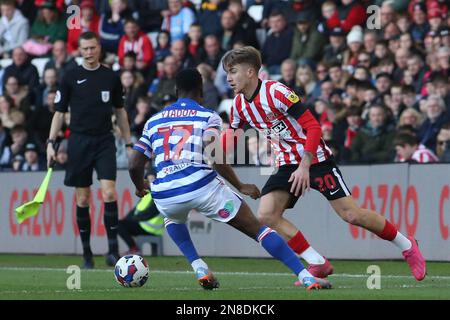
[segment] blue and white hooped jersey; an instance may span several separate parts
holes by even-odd
[[[152,195],[155,200],[167,200],[181,202],[189,200],[198,193],[202,191],[201,189],[216,178],[217,174],[203,159],[203,137],[206,130],[221,130],[222,120],[215,112],[202,106],[190,99],[182,98],[153,116],[145,124],[142,136],[134,146],[134,149],[143,153],[150,158],[153,153],[155,157],[156,177],[151,186]]]

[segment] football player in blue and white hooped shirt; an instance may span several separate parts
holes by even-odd
[[[135,145],[129,164],[129,174],[136,188],[136,195],[142,198],[148,191],[148,187],[144,181],[144,168],[148,159],[154,154],[157,176],[151,187],[152,196],[158,209],[165,217],[165,226],[169,234],[191,265],[201,286],[206,289],[218,288],[218,282],[209,269],[207,265],[199,256],[190,238],[186,223],[189,212],[194,209],[201,214],[215,220],[227,223],[257,241],[273,256],[290,268],[307,289],[331,288],[330,283],[326,280],[314,278],[304,267],[294,253],[276,232],[260,223],[246,203],[217,177],[217,172],[242,193],[256,199],[260,196],[260,191],[255,185],[242,183],[229,165],[213,162],[213,169],[208,165],[203,156],[204,147],[216,141],[221,128],[221,119],[216,113],[201,106],[203,88],[201,74],[195,69],[187,69],[180,72],[176,78],[178,101],[147,120],[142,136]]]

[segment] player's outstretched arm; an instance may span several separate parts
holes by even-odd
[[[142,197],[149,192],[148,182],[145,181],[144,178],[145,165],[148,159],[143,153],[136,150],[131,150],[131,156],[129,160],[129,174],[132,181],[136,188],[136,194],[138,197]]]

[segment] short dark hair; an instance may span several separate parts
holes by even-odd
[[[98,35],[94,32],[90,31],[88,31],[81,34],[78,40],[78,44],[80,44],[81,40],[90,40],[95,39],[100,45],[100,39]]]
[[[198,70],[194,68],[191,68],[180,71],[177,75],[176,78],[176,87],[179,93],[191,93],[202,89],[202,77]]]
[[[394,141],[394,146],[399,146],[403,147],[406,145],[415,146],[413,145],[418,145],[418,141],[416,137],[414,135],[407,133],[399,133],[395,136]]]

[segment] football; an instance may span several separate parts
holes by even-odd
[[[138,255],[127,255],[120,258],[116,263],[114,273],[116,281],[123,287],[140,287],[144,285],[148,279],[149,273],[148,265],[144,258]]]

